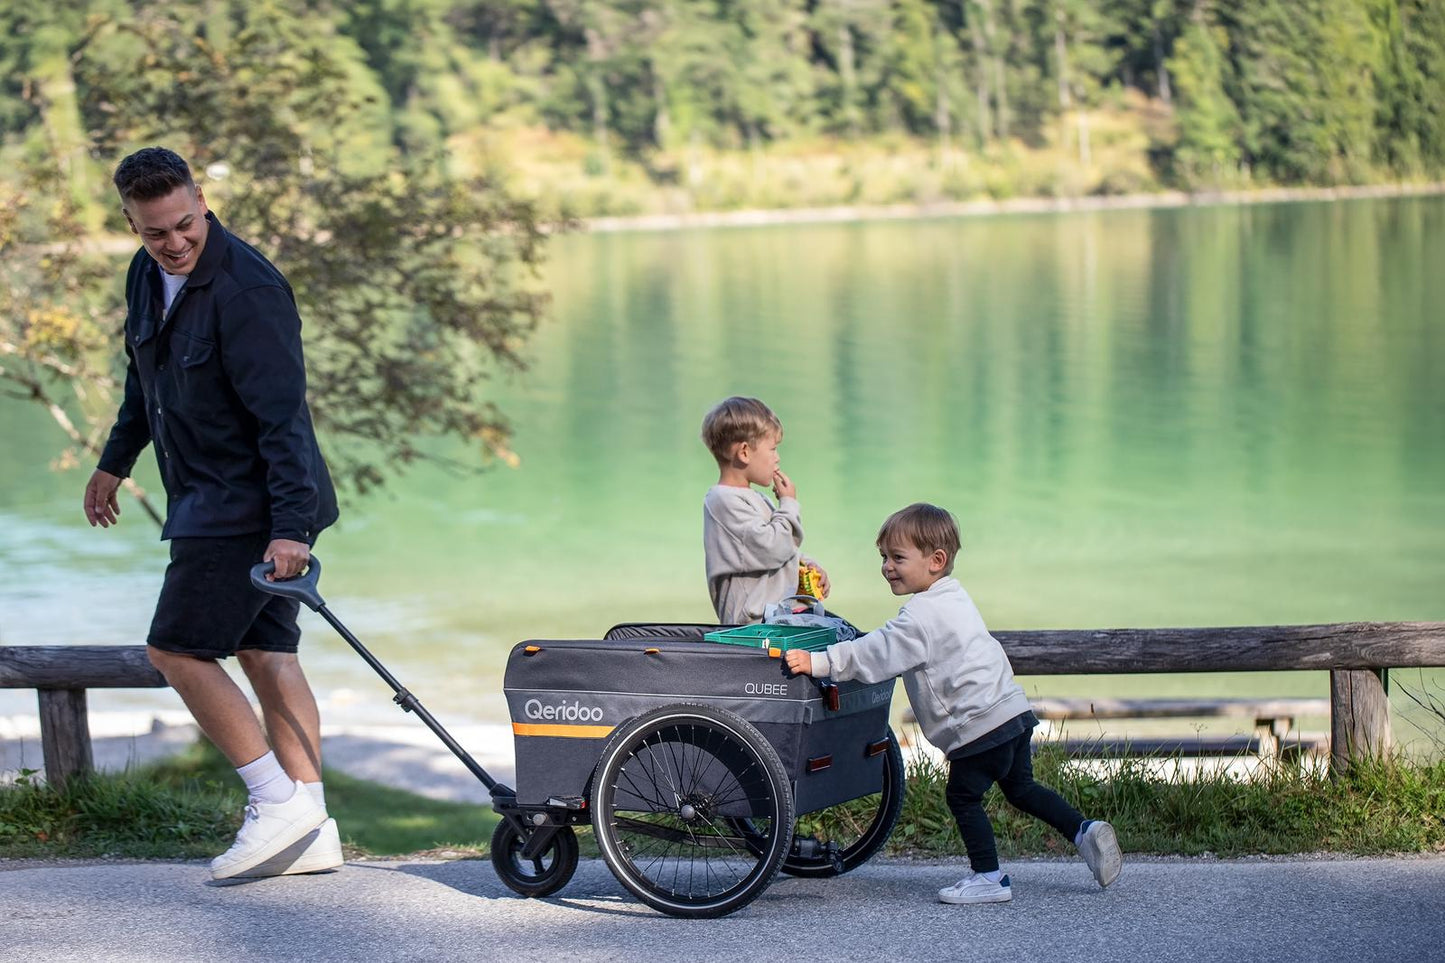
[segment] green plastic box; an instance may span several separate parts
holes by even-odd
[[[775,624],[750,624],[706,633],[704,639],[711,641],[763,649],[778,649],[784,651],[792,649],[820,650],[836,642],[836,631],[830,627],[799,626]]]

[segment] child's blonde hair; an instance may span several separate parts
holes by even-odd
[[[772,433],[781,434],[782,428],[780,420],[768,406],[756,398],[733,396],[712,407],[703,420],[701,438],[720,465],[731,458],[733,446],[742,442],[757,443]]]
[[[888,544],[907,541],[927,556],[937,550],[945,551],[946,559],[943,575],[951,574],[955,558],[960,548],[960,536],[956,520],[948,510],[927,503],[915,503],[890,515],[879,530],[876,543],[881,550]]]

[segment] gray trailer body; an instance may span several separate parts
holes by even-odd
[[[503,684],[515,735],[517,805],[524,809],[586,799],[594,770],[610,735],[619,725],[649,710],[678,703],[700,703],[730,710],[753,724],[772,745],[790,776],[797,814],[813,811],[880,791],[893,683],[838,683],[838,709],[829,709],[815,680],[788,676],[783,661],[760,649],[709,642],[657,639],[615,640],[537,640],[517,644],[509,657]]]

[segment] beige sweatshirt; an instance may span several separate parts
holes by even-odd
[[[760,621],[766,605],[796,593],[800,550],[803,533],[798,502],[792,497],[782,497],[776,506],[766,497],[752,488],[717,485],[708,490],[704,500],[703,536],[707,583],[718,621],[729,625]]]
[[[975,604],[955,578],[945,576],[904,604],[897,616],[875,631],[813,653],[813,675],[875,683],[901,675],[910,702],[924,736],[946,754],[973,741],[1032,708],[1023,689],[1015,682],[1009,661],[1000,644],[989,633]]]

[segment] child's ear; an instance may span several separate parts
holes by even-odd
[[[935,549],[929,557],[929,564],[928,566],[930,573],[935,573],[942,572],[947,565],[948,557],[946,552],[941,549]]]
[[[737,444],[733,451],[733,456],[734,460],[746,466],[750,461],[753,453],[751,444],[745,440]]]

